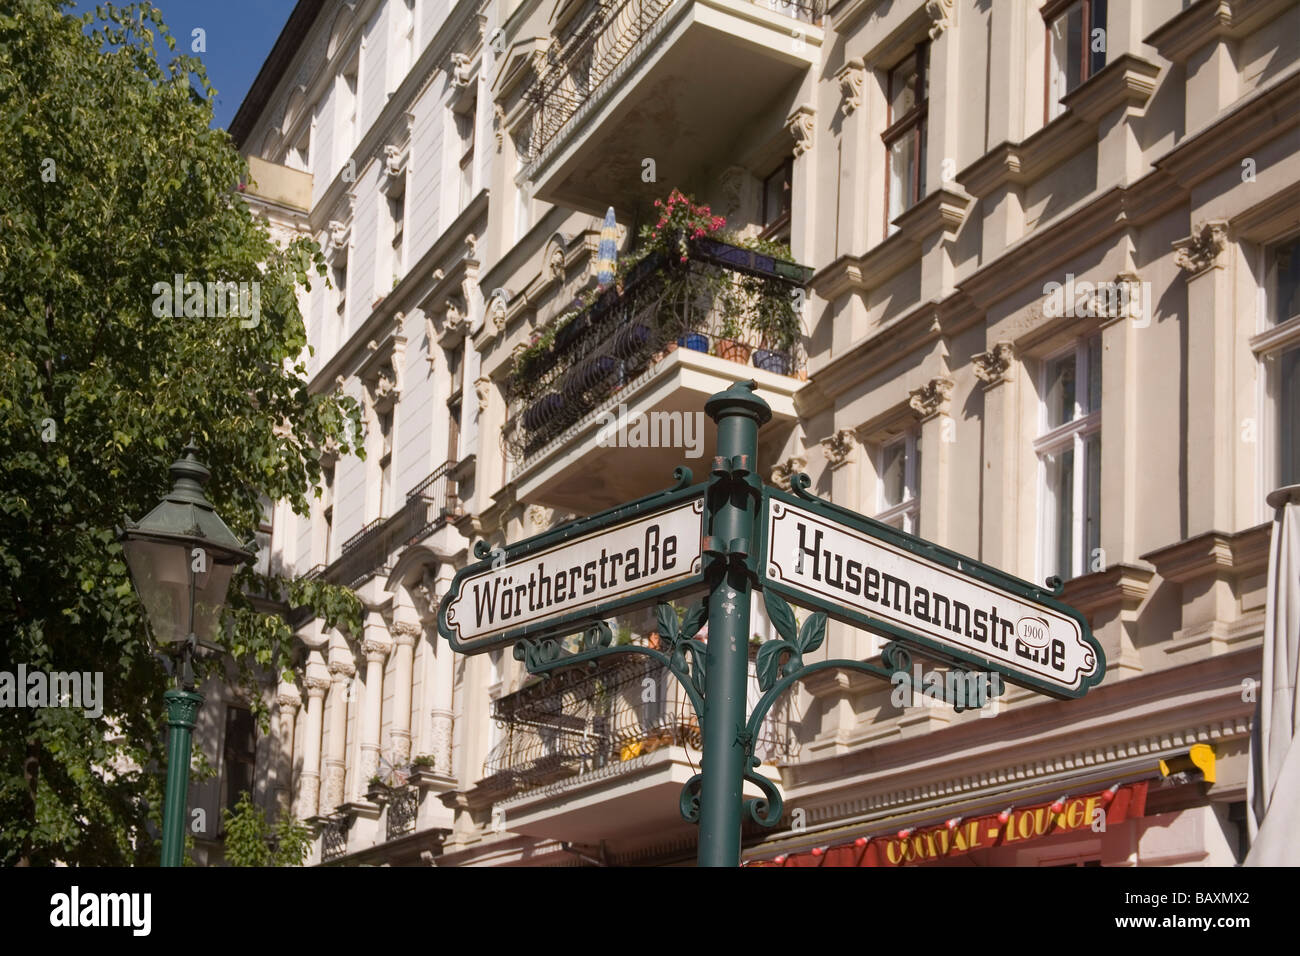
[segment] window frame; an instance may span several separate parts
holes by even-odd
[[[457,177],[457,209],[462,212],[474,197],[474,170],[477,142],[477,124],[478,96],[475,92],[463,104],[452,107],[453,123],[458,138]]]
[[[901,530],[909,534],[919,534],[919,517],[921,494],[921,472],[919,456],[921,429],[918,423],[907,427],[899,434],[878,442],[873,457],[873,464],[875,471],[875,490],[874,519],[892,525],[895,520],[902,519]],[[894,505],[885,505],[883,470],[885,456],[892,448],[902,443],[903,447],[904,480],[903,478],[903,499]]]
[[[324,528],[324,537],[323,564],[329,565],[333,557],[331,551],[333,543],[334,494],[336,475],[336,468],[333,463],[322,469],[322,506],[321,511]]]
[[[346,92],[348,109],[343,111],[342,126],[338,136],[339,144],[343,148],[344,156],[336,165],[341,168],[347,164],[359,142],[359,108],[361,92],[360,50],[341,68],[338,74],[341,90]]]
[[[793,156],[786,156],[762,181],[760,207],[761,239],[772,239],[784,230],[788,230],[791,224],[793,207]],[[768,208],[768,184],[776,177],[784,174],[787,187],[784,191],[785,200],[784,207],[775,215],[770,215]]]
[[[1264,280],[1258,299],[1257,334],[1250,340],[1251,349],[1260,365],[1257,399],[1258,419],[1257,461],[1260,484],[1258,517],[1261,521],[1270,519],[1271,513],[1263,501],[1269,492],[1286,484],[1284,473],[1283,437],[1287,423],[1283,408],[1284,384],[1283,372],[1285,356],[1300,348],[1300,313],[1283,318],[1278,317],[1279,292],[1275,253],[1279,248],[1300,243],[1300,232],[1281,235],[1274,240],[1258,243],[1259,276]],[[1293,479],[1300,483],[1300,474]]]
[[[379,503],[378,516],[382,518],[387,517],[392,504],[393,491],[392,486],[392,469],[396,415],[394,407],[377,414],[377,429],[380,439],[380,455],[378,460],[379,474]]]
[[[241,703],[226,703],[222,741],[221,807],[233,811],[241,793],[248,792],[251,799],[255,799],[257,783],[257,760],[258,728],[256,719],[252,715],[251,708]],[[252,750],[241,750],[232,745],[232,726],[241,722],[247,723],[252,739]],[[236,764],[247,769],[249,787],[237,789],[233,786],[232,767]],[[243,721],[238,717],[243,714]]]
[[[447,400],[448,416],[448,460],[459,461],[461,431],[463,427],[464,391],[464,371],[467,351],[463,342],[446,350],[450,388]]]
[[[274,503],[267,497],[261,503],[261,511],[259,515],[255,538],[258,542],[258,549],[257,558],[253,566],[256,572],[270,576],[274,540]],[[264,535],[265,541],[264,546],[260,540]]]
[[[897,215],[902,215],[921,201],[925,195],[925,145],[928,122],[928,89],[930,44],[929,40],[921,40],[892,67],[885,71],[886,128],[881,134],[885,155],[884,177],[886,189],[884,207],[885,222],[884,227],[886,236],[892,235],[895,230],[891,214],[892,178],[891,151],[895,143],[909,135],[913,136],[914,168],[908,188],[908,200]],[[909,59],[915,59],[918,95],[916,104],[899,118],[893,115],[894,76]]]
[[[1087,388],[1091,371],[1089,349],[1094,340],[1098,342],[1100,358],[1102,343],[1100,331],[1077,338],[1067,345],[1046,355],[1040,360],[1037,377],[1038,395],[1038,434],[1033,443],[1037,466],[1038,501],[1037,556],[1038,577],[1043,580],[1049,575],[1057,575],[1064,581],[1090,573],[1089,564],[1091,555],[1087,538],[1087,511],[1090,488],[1088,480],[1088,440],[1102,433],[1101,404],[1104,381],[1098,387],[1098,408],[1086,408]],[[1055,539],[1059,503],[1048,487],[1047,456],[1061,453],[1067,450],[1073,453],[1071,501],[1071,565],[1068,570],[1055,567],[1060,542]],[[1071,418],[1055,426],[1048,426],[1047,376],[1050,366],[1066,356],[1074,356],[1075,391],[1074,412]],[[1098,493],[1097,521],[1097,547],[1101,548],[1100,537],[1101,505]],[[1049,530],[1053,537],[1048,541]]]
[[[1083,27],[1079,55],[1080,79],[1074,89],[1078,89],[1105,66],[1105,60],[1100,68],[1093,70],[1091,59],[1091,35],[1096,26],[1094,16],[1096,0],[1051,0],[1040,9],[1044,23],[1044,126],[1065,113],[1067,109],[1062,105],[1060,111],[1053,116],[1052,83],[1052,26],[1055,21],[1068,14],[1072,7],[1080,4]],[[1074,91],[1066,89],[1056,101],[1056,105],[1060,105],[1060,99]],[[1108,0],[1102,0],[1105,16],[1109,15]],[[1100,26],[1104,33],[1106,29],[1104,21]]]
[[[405,184],[405,173],[403,173],[400,191],[396,188],[386,196],[389,215],[392,226],[392,238],[391,243],[394,278],[400,280],[405,274],[405,230],[407,214],[407,198]],[[400,217],[395,213],[395,209],[400,210]]]

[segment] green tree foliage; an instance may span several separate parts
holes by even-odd
[[[95,720],[70,707],[0,707],[0,864],[148,864],[159,850],[147,827],[161,807],[162,697],[168,678],[146,643],[145,622],[112,529],[126,516],[141,518],[168,489],[168,465],[193,435],[214,475],[206,493],[241,540],[253,539],[262,499],[287,501],[302,514],[320,485],[319,450],[331,439],[352,454],[360,416],[352,400],[307,390],[306,333],[295,295],[326,272],[319,247],[303,238],[279,249],[242,201],[236,185],[249,174],[226,131],[210,129],[212,90],[198,60],[180,55],[166,65],[154,41],[176,47],[157,11],[146,5],[102,9],[77,19],[52,0],[11,0],[0,7],[0,555],[0,670],[102,672],[105,716]],[[314,581],[254,581],[250,570],[236,582],[225,640],[243,680],[287,666],[290,631],[281,616],[260,613],[236,591],[279,594],[340,626],[357,628],[360,606],[352,593]],[[153,286],[178,274],[189,280],[260,281],[260,320],[155,316]]]
[[[233,814],[228,808],[222,810],[225,833],[225,859],[228,864],[239,867],[301,866],[310,851],[311,836],[309,829],[295,820],[288,814],[282,813],[273,828],[268,822],[262,809],[251,802],[250,794],[246,791],[241,794]]]

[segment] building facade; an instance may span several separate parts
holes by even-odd
[[[695,835],[678,813],[677,792],[699,765],[699,725],[666,675],[624,662],[539,682],[505,653],[455,658],[435,632],[436,604],[478,544],[495,549],[672,484],[675,465],[706,468],[714,441],[698,415],[707,396],[750,378],[774,411],[759,437],[763,478],[781,486],[804,471],[814,493],[1037,583],[1058,576],[1106,651],[1107,678],[1082,700],[1061,702],[1015,688],[986,709],[956,713],[856,675],[822,672],[805,681],[765,726],[758,750],[787,807],[778,828],[745,830],[746,862],[789,865],[896,863],[1067,865],[1224,864],[1243,856],[1247,745],[1260,666],[1270,489],[1297,480],[1300,336],[1300,6],[1292,0],[765,0],[336,0],[299,3],[231,128],[253,167],[249,201],[278,229],[318,239],[331,275],[304,296],[312,390],[350,393],[364,408],[366,460],[325,453],[325,489],[310,517],[272,508],[270,555],[276,569],[353,586],[367,608],[361,634],[297,620],[299,679],[276,688],[273,732],[251,749],[263,799],[314,823],[314,862],[462,865],[605,865],[691,862]],[[885,649],[878,637],[833,623],[821,654],[870,660]],[[612,621],[621,641],[657,641],[652,615]],[[602,232],[631,267],[600,283]],[[985,818],[1005,827],[996,839],[961,826]],[[773,633],[755,601],[756,640]]]

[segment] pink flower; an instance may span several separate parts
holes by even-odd
[[[680,258],[680,262],[683,263],[687,262],[687,256],[683,254]]]

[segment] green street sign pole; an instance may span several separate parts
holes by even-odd
[[[702,728],[703,746],[698,851],[699,866],[734,867],[740,863],[743,780],[748,767],[749,748],[746,734],[749,624],[753,566],[749,553],[761,498],[761,484],[756,474],[758,428],[772,418],[770,406],[753,392],[754,383],[739,383],[707,400],[704,410],[717,424],[717,452],[712,471],[706,505],[711,533],[705,544],[706,574],[710,581],[706,679]]]
[[[190,689],[172,689],[165,691],[169,729],[168,740],[168,760],[162,838],[161,865],[165,867],[178,867],[182,865],[185,842],[184,833],[187,810],[188,780],[191,758],[192,732],[196,724],[197,713],[205,697]]]

